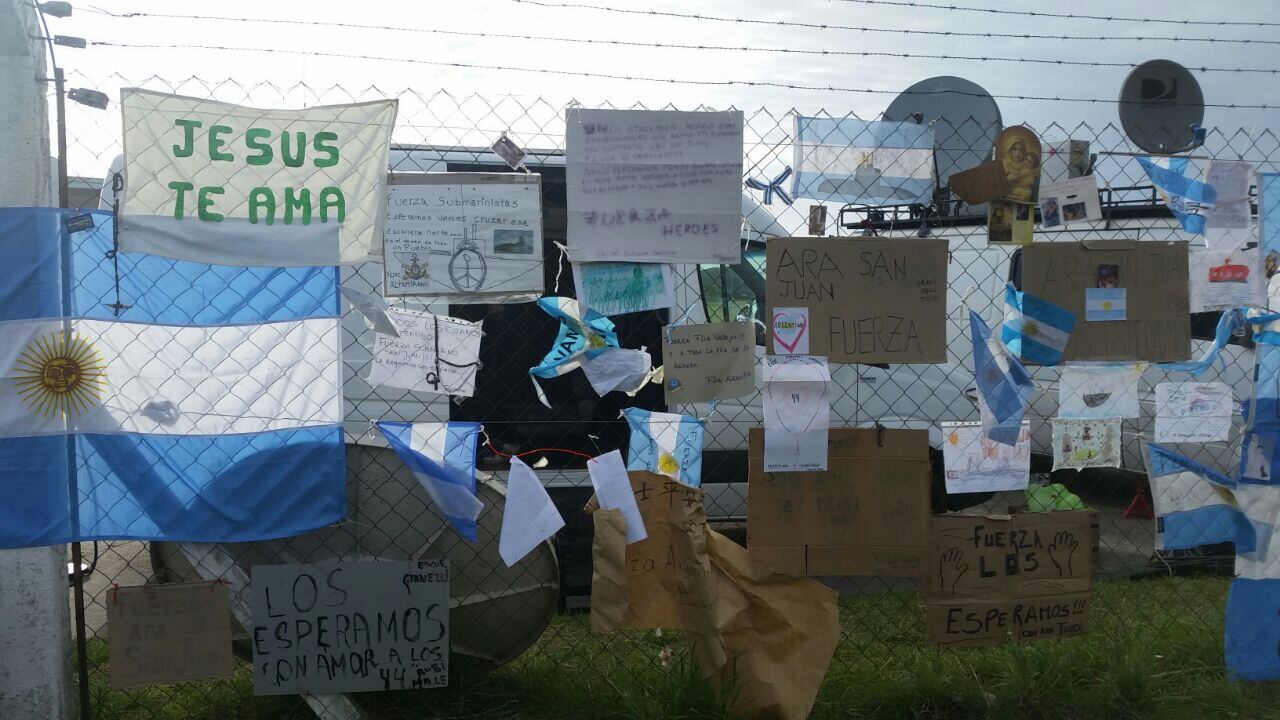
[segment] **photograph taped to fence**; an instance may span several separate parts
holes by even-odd
[[[536,299],[545,291],[540,174],[505,173],[394,173],[389,181],[384,238],[384,288],[387,296],[429,295],[446,297],[453,303],[525,302]]]

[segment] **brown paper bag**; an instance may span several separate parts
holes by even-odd
[[[713,673],[718,684],[732,686],[734,711],[748,718],[780,718],[784,720],[803,720],[811,710],[840,637],[836,592],[813,580],[789,577],[753,561],[749,552],[718,532],[707,532],[708,553],[718,581],[715,615],[718,637],[691,637],[695,656],[708,674]]]
[[[625,588],[626,523],[620,510],[602,510],[597,507],[591,511],[594,528],[591,597],[591,631],[596,634],[605,634],[621,628],[627,608]]]

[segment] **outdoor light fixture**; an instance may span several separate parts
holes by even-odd
[[[91,89],[79,88],[72,88],[67,93],[67,97],[71,100],[80,104],[99,109],[106,109],[109,102],[109,98],[105,93]]]
[[[40,12],[46,15],[63,18],[68,17],[72,15],[72,6],[70,2],[56,1],[38,3],[38,8]]]
[[[55,35],[53,39],[54,44],[62,46],[80,49],[86,48],[86,40],[78,37],[70,36]]]

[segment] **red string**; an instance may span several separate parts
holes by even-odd
[[[212,592],[216,586],[221,585],[226,586],[229,590],[232,585],[231,581],[225,578],[217,578],[210,581],[210,591]]]
[[[508,454],[497,450],[492,444],[491,438],[486,441],[486,446],[497,455],[504,458],[519,457],[536,454],[554,452],[558,452],[588,459],[593,459],[594,456],[588,454],[573,450],[558,448],[543,448],[526,451],[513,454]]]

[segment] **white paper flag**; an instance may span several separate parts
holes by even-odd
[[[508,567],[515,565],[540,543],[548,539],[564,526],[564,521],[535,472],[519,458],[512,456],[499,543],[499,554]]]
[[[615,450],[587,461],[587,466],[599,505],[603,509],[618,509],[626,522],[626,540],[628,544],[648,538],[641,513],[638,508],[627,471],[620,451]]]
[[[797,471],[824,471],[828,469],[828,431],[830,423],[830,373],[826,357],[794,355],[765,357],[763,402],[764,448],[764,468],[766,472]]]

